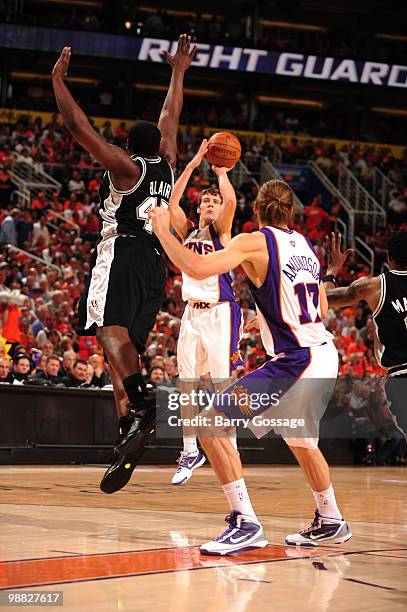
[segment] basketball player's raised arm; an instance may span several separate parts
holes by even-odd
[[[229,179],[227,172],[232,169],[221,167],[211,166],[213,171],[217,175],[219,190],[222,196],[222,205],[220,213],[215,222],[215,226],[222,243],[222,235],[226,234],[229,240],[231,232],[237,203],[235,190]]]
[[[162,109],[158,123],[158,127],[161,133],[161,141],[160,150],[172,167],[175,167],[177,155],[177,136],[179,124],[179,118],[182,110],[183,102],[183,92],[184,74],[191,64],[196,52],[196,44],[191,49],[191,37],[184,34],[179,37],[177,51],[173,56],[167,51],[163,52],[168,62],[172,68],[172,73],[169,88]]]
[[[357,303],[362,300],[366,301],[372,310],[376,309],[380,296],[380,277],[363,277],[351,283],[348,287],[330,288],[326,290],[329,307],[340,307],[349,306]]]
[[[379,277],[363,277],[356,280],[346,287],[335,288],[333,283],[329,280],[324,283],[329,307],[340,307],[349,306],[357,303],[362,300],[365,300],[373,311],[376,309],[380,298],[381,282]],[[352,249],[348,249],[343,252],[341,250],[341,233],[336,236],[333,232],[327,243],[327,250],[328,260],[327,275],[335,276],[345,263],[348,256],[352,253]]]
[[[184,272],[193,278],[201,280],[211,276],[228,272],[244,262],[252,256],[258,251],[258,245],[253,234],[241,234],[232,239],[224,249],[205,255],[206,256],[196,254],[181,244],[170,232],[170,219],[168,211],[161,207],[156,207],[149,214],[155,235],[157,236],[168,256],[174,264]]]
[[[197,153],[191,161],[187,165],[175,184],[172,193],[169,203],[170,221],[172,226],[180,238],[184,240],[186,238],[191,227],[193,227],[193,222],[187,218],[185,213],[179,204],[193,171],[200,165],[207,151],[207,140],[204,138]]]
[[[73,98],[64,81],[68,71],[71,53],[71,47],[64,47],[60,56],[53,69],[52,80],[54,92],[57,104],[65,125],[74,138],[90,153],[95,157],[99,164],[110,171],[113,179],[117,176],[134,183],[138,179],[140,172],[137,165],[133,163],[129,155],[120,148],[109,144],[95,131],[85,114]],[[117,183],[118,188],[122,186]],[[126,184],[121,187],[126,188]]]

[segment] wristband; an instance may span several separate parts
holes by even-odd
[[[336,288],[337,284],[336,278],[334,275],[330,274],[329,275],[325,275],[322,279],[323,282],[329,282],[333,283]]]

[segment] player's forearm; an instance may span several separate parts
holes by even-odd
[[[81,127],[90,126],[89,122],[85,114],[76,102],[70,92],[62,78],[57,76],[52,78],[54,92],[57,104],[65,125],[74,136]]]
[[[177,207],[183,195],[194,169],[188,165],[186,167],[175,183],[171,197],[169,201],[169,208],[171,213],[171,209]]]
[[[327,285],[333,285],[330,283],[325,283],[326,292],[328,301],[328,306],[333,308],[338,307],[348,306],[356,303],[362,299],[352,288],[352,286],[346,287],[332,288],[328,288]]]
[[[177,267],[190,276],[197,278],[196,274],[199,270],[201,262],[199,261],[205,258],[194,253],[184,246],[168,231],[161,233],[158,237],[160,242],[169,258]]]
[[[233,186],[229,179],[228,175],[226,173],[224,174],[218,175],[218,182],[219,190],[222,196],[223,204],[231,208],[236,208],[236,194]]]
[[[161,112],[158,125],[164,137],[168,138],[171,135],[176,136],[178,130],[179,120],[183,105],[183,93],[184,71],[175,67],[174,67],[172,71],[171,79],[168,91]]]

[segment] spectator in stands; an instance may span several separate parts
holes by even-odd
[[[88,187],[88,192],[92,193],[93,191],[96,195],[99,191],[99,189],[102,179],[102,173],[101,171],[97,171],[89,182]]]
[[[71,178],[68,183],[68,189],[70,193],[71,194],[76,193],[74,194],[86,192],[85,191],[86,189],[85,184],[79,172],[75,170],[72,174]]]
[[[11,363],[9,359],[3,356],[0,360],[0,383],[15,384],[22,384],[16,381],[14,376],[11,370]]]
[[[46,303],[46,305],[51,316],[55,316],[62,311],[62,305],[65,300],[65,293],[61,290],[57,289],[52,292],[50,301]]]
[[[80,359],[76,359],[73,364],[70,374],[61,378],[59,381],[62,384],[67,387],[77,388],[87,385],[88,365],[87,361]]]
[[[28,356],[24,354],[17,354],[13,361],[13,368],[12,372],[15,379],[21,382],[26,381],[30,377],[32,369],[32,365],[30,360]]]
[[[33,225],[31,216],[31,212],[29,210],[25,210],[18,218],[16,222],[17,242],[17,246],[21,249],[28,250],[29,246],[30,236],[33,229]]]
[[[20,215],[19,209],[12,209],[5,217],[1,223],[0,228],[0,245],[10,244],[17,247],[17,233],[16,224]]]
[[[39,332],[45,328],[47,320],[49,317],[49,310],[47,305],[43,304],[36,309],[36,313],[37,317],[35,321],[32,324],[32,331],[35,337]]]
[[[38,193],[37,198],[34,199],[31,203],[31,209],[33,210],[37,210],[41,216],[44,212],[50,208],[50,204],[48,200],[46,199],[45,195],[46,194],[42,191]]]
[[[171,384],[175,385],[177,380],[178,374],[178,369],[177,358],[174,354],[174,356],[168,357],[164,362],[165,373],[168,380]]]
[[[389,212],[388,219],[390,223],[400,226],[407,221],[407,208],[406,199],[403,194],[396,194],[390,201],[388,205]]]
[[[324,238],[326,233],[326,229],[322,227],[323,220],[329,218],[328,213],[322,207],[322,198],[320,194],[317,194],[313,199],[310,205],[304,208],[303,213],[306,220],[306,226],[308,230],[308,236],[310,240],[316,240],[319,238]]]
[[[40,219],[33,224],[33,230],[31,246],[32,249],[40,245],[42,250],[48,247],[50,242],[50,234],[48,228],[46,224],[46,219],[43,215]]]
[[[154,387],[164,384],[166,382],[164,369],[158,366],[152,367],[149,373],[148,382]]]
[[[0,167],[0,209],[8,205],[13,188],[11,181],[10,174],[5,167]],[[2,160],[0,156],[0,164]],[[0,152],[1,155],[1,149]]]
[[[65,377],[65,378],[71,375],[72,367],[77,358],[75,351],[71,350],[66,350],[63,355],[62,365],[60,369],[58,374],[61,379]]]
[[[110,383],[110,379],[105,367],[103,355],[95,353],[89,356],[89,363],[93,369],[93,375],[91,381],[92,385],[102,388]]]
[[[60,381],[59,375],[60,365],[60,360],[58,356],[54,354],[52,354],[46,357],[45,366],[44,370],[38,371],[36,375],[34,376],[34,380],[45,381],[51,384],[58,384]]]

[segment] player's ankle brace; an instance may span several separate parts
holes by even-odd
[[[145,398],[147,394],[147,390],[142,376],[140,373],[136,373],[129,376],[123,380],[123,385],[129,400],[129,403],[134,405],[138,402],[140,402]]]

